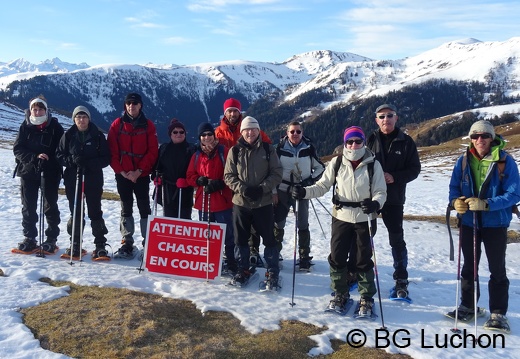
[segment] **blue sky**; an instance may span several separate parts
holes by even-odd
[[[447,42],[471,37],[483,41],[503,41],[520,35],[520,2],[505,0],[428,0],[352,0],[157,0],[136,1],[104,0],[75,1],[71,0],[39,1],[15,0],[3,5],[0,14],[0,61],[5,62],[21,58],[35,63],[56,57],[67,62],[94,65],[115,63],[134,64],[154,63],[183,65],[241,59],[254,61],[281,62],[294,55],[313,50],[329,50],[350,52],[376,59],[399,59],[418,54]]]

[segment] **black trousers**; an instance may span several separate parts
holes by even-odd
[[[488,262],[488,268],[490,272],[490,278],[488,282],[489,302],[489,309],[491,313],[506,314],[508,309],[508,299],[509,281],[506,274],[506,267],[505,263],[507,243],[507,228],[503,227],[497,228],[482,228],[476,230],[476,239],[477,297],[477,301],[480,296],[480,291],[478,273],[478,265],[482,254],[481,245],[483,242]],[[462,226],[461,231],[461,247],[464,260],[461,272],[461,304],[469,308],[474,308],[474,254],[473,247],[474,237],[473,227]]]
[[[40,180],[29,180],[21,178],[22,225],[23,235],[29,238],[36,238],[38,235],[37,223],[39,218],[38,209],[39,191],[42,181]],[[47,223],[47,228],[44,234],[49,238],[55,239],[59,236],[60,230],[59,225],[61,220],[57,202],[58,198],[58,190],[61,179],[59,176],[55,178],[45,178],[43,181],[43,199],[44,203],[43,210]]]
[[[143,177],[139,177],[135,183],[125,178],[121,174],[116,174],[117,189],[120,196],[121,204],[121,217],[131,217],[133,214],[133,196],[135,195],[140,216],[143,220],[151,214],[149,188],[150,180],[149,176]]]

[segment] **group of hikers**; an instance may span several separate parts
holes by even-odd
[[[51,114],[45,98],[41,95],[32,99],[13,147],[21,187],[23,240],[16,249],[22,253],[55,253],[60,232],[60,212],[58,206],[58,190],[62,176],[71,215],[67,224],[70,245],[65,251],[66,256],[74,258],[82,255],[80,240],[85,223],[82,202],[85,198],[95,246],[92,256],[96,260],[109,257],[101,200],[103,189],[103,168],[110,165],[114,172],[121,206],[120,229],[122,246],[113,254],[115,258],[133,259],[139,250],[135,244],[134,197],[137,205],[143,247],[145,240],[151,199],[163,206],[164,216],[191,219],[193,207],[198,211],[198,219],[226,223],[224,250],[226,271],[237,285],[246,285],[260,263],[266,267],[266,282],[270,288],[279,288],[280,254],[284,241],[286,219],[292,209],[295,215],[300,270],[309,271],[312,265],[309,205],[311,199],[323,196],[332,189],[332,214],[329,263],[331,286],[335,294],[328,307],[331,311],[346,307],[353,283],[357,283],[359,314],[372,316],[376,286],[373,256],[373,241],[379,215],[386,228],[392,253],[395,285],[390,296],[409,299],[408,251],[404,237],[403,222],[406,186],[420,175],[421,165],[417,148],[412,138],[397,126],[398,110],[393,104],[383,104],[374,110],[378,128],[367,136],[359,126],[345,128],[337,156],[325,164],[320,160],[316,146],[304,133],[304,125],[296,120],[287,123],[285,136],[275,146],[253,116],[243,117],[241,102],[231,97],[223,103],[223,116],[217,127],[205,121],[197,127],[197,144],[188,143],[185,124],[172,118],[167,130],[170,141],[159,145],[155,125],[143,112],[143,100],[139,93],[129,93],[124,99],[122,116],[113,121],[106,137],[93,122],[88,107],[78,105],[72,112],[73,125],[66,131]],[[512,218],[512,208],[520,199],[519,176],[516,161],[503,150],[505,143],[488,120],[478,120],[469,130],[470,145],[454,166],[449,188],[449,201],[459,216],[460,245],[464,261],[461,273],[461,302],[452,315],[462,317],[480,312],[476,303],[480,294],[477,271],[483,242],[489,264],[489,301],[490,317],[484,326],[491,329],[503,329],[507,324],[509,282],[506,273],[505,259],[508,227]],[[40,190],[40,217],[45,216],[47,225],[43,242],[43,222],[37,230],[38,218],[37,207]],[[155,191],[150,197],[150,184],[153,180]],[[263,257],[259,254],[261,240],[264,247]]]

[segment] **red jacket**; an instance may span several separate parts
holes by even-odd
[[[191,158],[186,175],[187,182],[190,186],[197,187],[196,181],[198,177],[205,176],[209,179],[218,179],[223,180],[225,162],[223,163],[217,147],[215,149],[210,155],[210,157],[199,148],[196,153]],[[210,212],[217,212],[232,208],[232,192],[227,185],[223,190],[211,193],[210,200]],[[202,203],[203,187],[198,187],[195,196],[195,202],[194,207],[198,210],[202,210]],[[223,146],[223,152],[224,160],[226,159],[230,148]],[[207,205],[206,202],[204,210],[207,211]],[[218,146],[222,146],[220,143]]]
[[[220,124],[215,130],[215,137],[219,139],[219,143],[224,145],[225,147],[230,148],[237,143],[237,140],[241,137],[240,128],[242,117],[236,126],[231,126],[228,121],[225,115],[221,120]],[[268,142],[270,145],[272,142],[265,132],[259,131],[263,142]]]
[[[109,130],[107,138],[111,154],[111,160],[110,165],[116,174],[141,169],[142,171],[141,177],[148,176],[157,160],[158,154],[158,142],[155,125],[141,114],[135,126],[131,123],[118,118],[113,122]]]

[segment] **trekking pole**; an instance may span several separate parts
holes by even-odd
[[[323,203],[317,198],[316,197],[317,202],[322,206],[329,215],[330,216],[332,217],[332,214],[331,213]]]
[[[293,263],[292,287],[292,293],[290,305],[293,308],[296,304],[294,301],[295,284],[296,262],[296,255],[298,240],[298,224],[299,202],[300,202],[297,198],[295,205],[295,211],[294,209],[295,217],[295,227],[294,242]]]
[[[84,203],[85,199],[84,182],[84,173],[82,167],[81,170],[81,201],[80,206],[81,204],[80,211],[80,224],[79,245],[79,261],[81,266],[82,258],[82,254],[83,248],[82,250],[83,238],[83,233],[84,225],[83,227],[84,215]]]
[[[449,237],[449,247],[450,245],[449,254],[449,259],[450,261],[454,261],[454,247],[450,224],[450,216],[451,210],[455,209],[450,205],[452,204],[448,204],[446,211],[446,223],[448,231]]]
[[[182,189],[181,187],[177,188],[179,189],[179,193],[178,210],[178,217],[180,220],[181,216],[181,205],[182,193]]]
[[[43,242],[44,228],[44,199],[45,181],[43,169],[43,163],[41,159],[39,160],[40,178],[40,195],[39,218],[39,245],[40,249],[37,255],[39,257],[46,257],[42,246]]]
[[[384,324],[384,319],[382,303],[381,296],[379,281],[378,269],[377,268],[376,254],[374,242],[373,236],[374,238],[371,218],[371,214],[367,214],[368,222],[368,226],[371,245],[374,260],[374,269],[377,289],[379,305],[380,309],[381,317],[381,329],[385,329],[386,331],[386,328]]]
[[[326,234],[325,233],[323,227],[316,210],[313,201],[312,203],[312,199],[309,200],[311,204],[316,217],[322,232],[322,233],[325,239],[326,238]]]
[[[478,312],[477,301],[478,301],[477,297],[478,275],[477,270],[478,272],[477,259],[477,215],[476,211],[473,211],[473,260],[474,262],[473,266],[474,274],[474,320],[475,338],[477,335],[477,322]]]
[[[155,192],[155,194],[153,204],[153,213],[155,217],[157,214],[158,199],[159,193],[159,181],[156,177],[154,180]],[[163,209],[164,207],[164,201],[163,203]]]
[[[454,333],[461,333],[461,331],[458,327],[458,304],[459,298],[460,282],[461,276],[460,278],[461,268],[461,243],[462,227],[462,223],[459,223],[459,231],[458,252],[457,277],[456,294],[455,307],[455,311],[454,328],[450,330]]]
[[[210,241],[210,201],[211,195],[212,194],[208,193],[207,206],[207,249],[206,247],[207,256],[206,261],[207,259],[206,268],[206,282],[209,282],[209,269]]]
[[[73,244],[75,240],[76,235],[75,231],[77,223],[76,224],[77,220],[76,218],[78,202],[80,179],[80,169],[78,166],[77,170],[76,183],[75,194],[73,210],[72,217],[73,215],[72,224],[72,230],[70,248],[70,261],[69,263],[72,267],[73,263]]]

